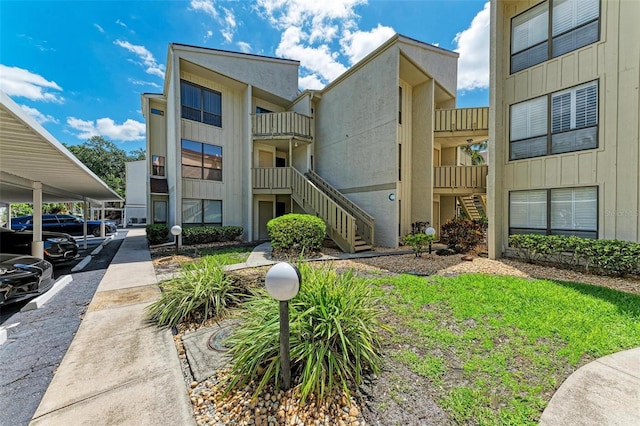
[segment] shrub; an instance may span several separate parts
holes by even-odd
[[[229,307],[238,303],[245,292],[244,288],[238,288],[230,277],[226,276],[220,264],[212,258],[203,258],[202,261],[183,264],[179,277],[173,279],[161,284],[162,292],[161,297],[147,308],[158,325],[173,326],[184,320],[198,320],[203,322],[208,319],[223,316]]]
[[[326,232],[326,224],[319,218],[311,215],[301,214],[288,214],[270,220],[267,224],[267,228],[271,241],[271,245],[274,250],[279,250],[308,253],[318,251],[320,248]]]
[[[240,237],[245,230],[239,226],[190,226],[183,228],[182,236],[182,243],[185,245],[204,244],[214,242],[234,241]]]
[[[441,239],[446,242],[448,247],[458,253],[468,252],[480,243],[483,237],[481,226],[471,220],[465,219],[454,218],[447,221],[441,228]]]
[[[403,237],[404,244],[411,246],[415,257],[421,257],[421,255],[424,250],[424,248],[434,241],[434,236],[421,233],[415,234],[408,234]]]
[[[572,236],[551,236],[531,234],[509,236],[509,244],[515,252],[516,256],[528,262],[537,261],[544,261],[556,263],[566,266],[584,265],[585,271],[593,271],[611,275],[640,274],[640,243],[615,240],[597,240]]]
[[[149,224],[145,226],[147,240],[150,245],[160,244],[169,241],[169,227],[165,224]]]
[[[381,325],[377,299],[373,297],[371,284],[366,280],[356,277],[352,271],[339,274],[329,266],[314,268],[305,263],[299,266],[303,280],[299,294],[290,303],[290,352],[292,372],[292,383],[297,383],[299,394],[303,401],[311,394],[320,399],[331,393],[336,386],[348,393],[350,384],[360,385],[365,370],[377,373],[380,369],[380,343],[377,332]],[[270,382],[278,388],[280,384],[279,330],[279,303],[261,290],[244,305],[250,313],[226,343],[231,347],[231,379],[228,390],[236,386],[242,386],[253,380],[257,383],[255,396]]]

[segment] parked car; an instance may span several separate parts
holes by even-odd
[[[75,239],[69,234],[45,231],[43,231],[42,236],[44,252],[44,259],[52,263],[57,263],[72,260],[79,256],[78,252],[79,248]],[[0,228],[0,252],[5,253],[11,253],[31,255],[31,247],[33,240],[33,232],[25,230],[19,231],[10,230],[5,228]]]
[[[0,305],[13,302],[29,299],[37,296],[49,290],[54,284],[52,265],[48,261],[30,256],[15,254],[0,253]]]
[[[43,231],[60,232],[72,235],[83,235],[84,220],[73,215],[67,214],[42,214],[42,226]],[[33,230],[33,216],[21,216],[11,219],[11,228],[14,230]],[[96,236],[100,236],[100,221],[89,220],[87,223],[87,233]],[[115,222],[109,221],[105,221],[105,234],[110,234],[117,233],[117,226]]]

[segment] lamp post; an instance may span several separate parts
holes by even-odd
[[[175,250],[176,256],[178,253],[178,245],[179,237],[182,231],[182,228],[178,225],[174,225],[171,229],[170,231],[171,233],[175,238]]]
[[[301,276],[299,270],[295,266],[285,262],[279,262],[272,267],[267,273],[265,277],[265,283],[267,291],[272,297],[280,302],[279,310],[280,330],[280,364],[284,391],[291,387],[291,373],[289,347],[289,316],[288,301],[297,295],[299,291],[301,280]]]
[[[430,237],[429,242],[429,254],[433,253],[432,252],[432,241],[434,238],[436,231],[433,227],[429,227],[425,229],[425,234]]]

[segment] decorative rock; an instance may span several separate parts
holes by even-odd
[[[190,384],[190,388],[193,389],[198,386],[198,382],[196,381],[192,381]]]
[[[472,261],[474,260],[473,256],[469,255],[466,255],[461,257],[461,260],[466,261]]]

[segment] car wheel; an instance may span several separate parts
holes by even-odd
[[[91,233],[92,233],[93,236],[98,237],[100,236],[100,228],[98,227],[94,227]]]

